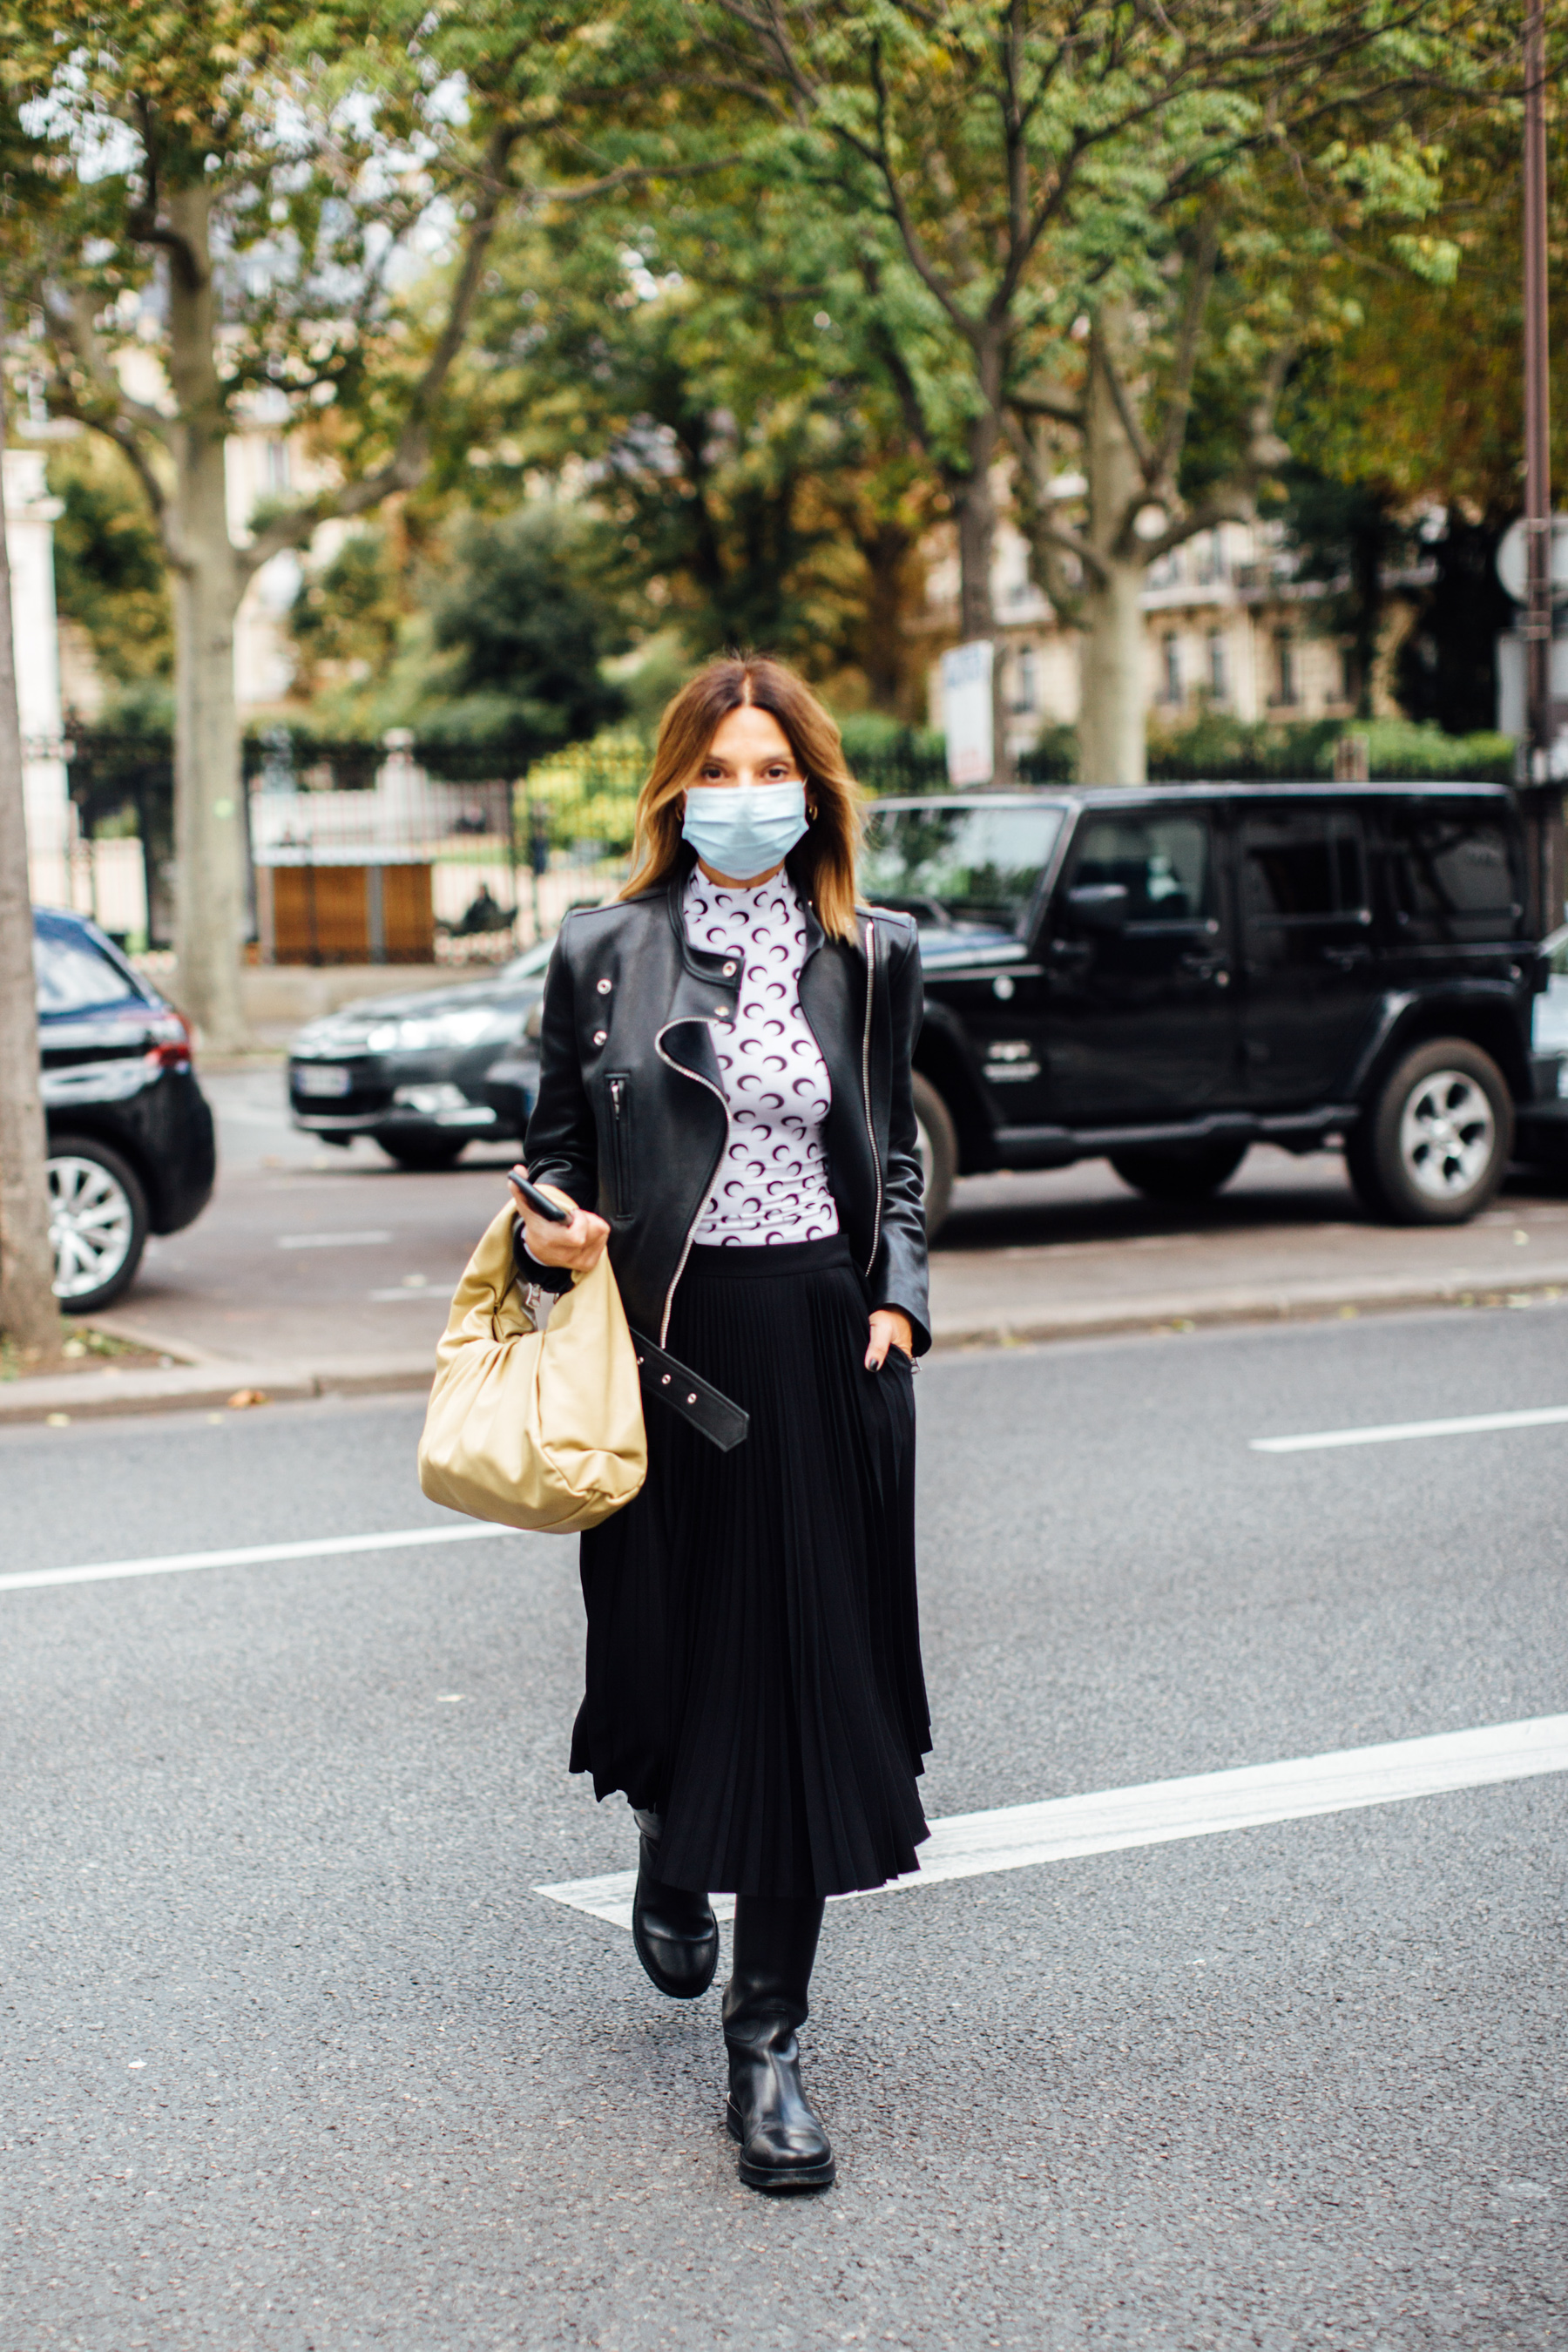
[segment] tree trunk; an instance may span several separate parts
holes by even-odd
[[[60,1348],[60,1318],[54,1295],[45,1120],[42,1105],[21,736],[16,677],[9,562],[5,533],[3,470],[0,464],[0,1329],[25,1358],[35,1363],[51,1360]],[[5,447],[4,412],[0,406],[0,460]]]
[[[234,675],[235,617],[246,583],[229,538],[224,460],[228,422],[216,368],[216,316],[208,246],[209,193],[199,186],[173,192],[167,201],[171,225],[184,245],[170,261],[170,368],[177,405],[174,520],[177,553],[173,583],[176,646],[175,714],[176,940],[182,1006],[210,1048],[233,1051],[247,1039],[240,993],[240,969],[247,919],[240,743]]]
[[[1082,634],[1080,647],[1079,781],[1087,784],[1135,785],[1146,781],[1144,626],[1141,601],[1144,574],[1142,562],[1112,562],[1105,583],[1087,583],[1082,596]]]
[[[999,435],[999,410],[993,402],[970,425],[968,465],[963,475],[949,474],[947,487],[955,509],[960,559],[960,641],[991,640],[994,649],[993,667],[994,783],[1001,787],[1012,782],[1012,761],[1007,748],[1002,648],[997,637],[992,579],[996,520],[991,477]]]
[[[1079,777],[1085,783],[1132,785],[1146,780],[1146,669],[1141,595],[1145,568],[1128,525],[1139,501],[1142,476],[1107,373],[1107,338],[1114,352],[1117,320],[1113,313],[1097,323],[1090,339],[1089,375],[1085,394],[1084,458],[1088,488],[1089,539],[1103,567],[1102,578],[1085,566],[1080,646]]]

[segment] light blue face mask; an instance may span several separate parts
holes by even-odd
[[[737,881],[748,881],[778,866],[807,831],[805,783],[797,780],[775,784],[688,788],[682,834],[710,869]]]

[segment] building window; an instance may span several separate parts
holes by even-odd
[[[1208,691],[1212,701],[1222,703],[1228,699],[1227,651],[1225,635],[1220,629],[1211,629],[1207,636]]]
[[[1225,580],[1226,572],[1224,541],[1220,531],[1216,529],[1200,536],[1194,544],[1194,566],[1195,579],[1199,584],[1207,585]]]
[[[1026,645],[1018,649],[1015,661],[1013,710],[1020,715],[1033,713],[1038,707],[1037,695],[1037,657],[1034,646]]]
[[[1275,674],[1275,687],[1269,700],[1277,707],[1296,707],[1300,700],[1296,640],[1292,631],[1287,627],[1274,632],[1273,646]]]
[[[1359,693],[1359,671],[1354,648],[1344,645],[1340,650],[1340,698],[1342,703],[1352,707],[1357,703]]]
[[[269,494],[279,495],[287,493],[290,487],[289,449],[287,442],[280,438],[271,438],[266,443],[265,453],[266,488]]]
[[[1169,632],[1162,637],[1162,664],[1160,700],[1166,705],[1179,705],[1183,698],[1180,639],[1174,632]]]

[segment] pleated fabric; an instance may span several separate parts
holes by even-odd
[[[749,1412],[749,1438],[725,1455],[671,1412],[648,1405],[648,1480],[632,1505],[581,1538],[581,1572],[588,1622],[585,1695],[574,1730],[570,1769],[591,1774],[599,1798],[616,1791],[663,1815],[659,1875],[686,1889],[777,1896],[823,1896],[874,1887],[916,1867],[915,1847],[928,1833],[916,1786],[931,1736],[919,1638],[914,1544],[913,1368],[893,1349],[880,1372],[867,1371],[868,1304],[846,1241],[839,1237],[771,1247],[694,1247],[674,1297],[668,1349]]]

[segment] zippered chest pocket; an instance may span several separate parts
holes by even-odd
[[[632,1134],[633,1112],[631,1075],[611,1072],[605,1080],[608,1105],[609,1189],[612,1200],[612,1215],[621,1220],[633,1214],[634,1198]]]

